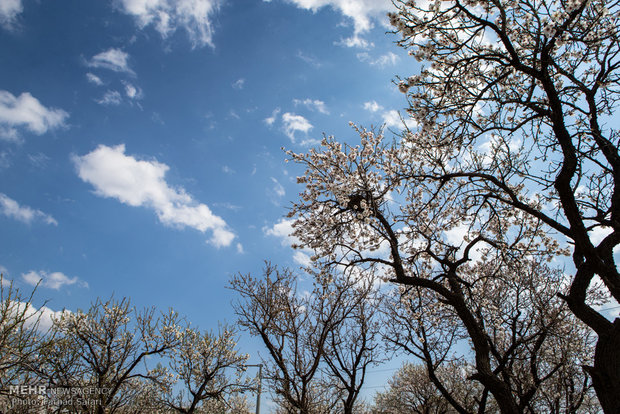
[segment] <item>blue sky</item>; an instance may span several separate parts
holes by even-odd
[[[297,268],[308,258],[289,248],[287,208],[301,190],[295,182],[298,167],[286,163],[282,146],[298,152],[311,148],[324,133],[346,140],[357,139],[348,122],[398,128],[398,113],[407,103],[391,81],[397,73],[406,76],[415,70],[415,61],[393,43],[398,37],[386,33],[390,0],[274,0],[270,1],[162,0],[0,0],[0,226],[0,270],[25,292],[41,280],[35,299],[39,306],[46,300],[49,312],[87,307],[96,297],[130,297],[136,306],[173,307],[201,328],[215,328],[219,321],[235,322],[230,303],[234,293],[225,288],[229,276],[238,272],[260,274],[264,260]],[[260,344],[244,336],[241,344],[255,362]]]

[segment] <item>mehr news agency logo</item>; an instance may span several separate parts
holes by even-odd
[[[110,394],[112,388],[88,387],[51,387],[43,385],[11,385],[6,389],[2,390],[0,393],[4,400],[0,404],[8,408],[24,406],[49,406],[53,407],[68,406],[87,406],[94,407],[100,404],[101,400]]]

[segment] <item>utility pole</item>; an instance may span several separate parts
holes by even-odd
[[[250,365],[245,365],[245,367],[258,367],[259,369],[258,378],[259,376],[259,383],[257,389],[256,411],[256,414],[260,414],[260,402],[262,383],[262,368],[263,364],[254,364]]]

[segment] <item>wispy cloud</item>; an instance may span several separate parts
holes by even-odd
[[[114,198],[125,204],[136,207],[141,206],[149,208],[155,211],[159,219],[163,224],[181,228],[190,227],[202,232],[210,231],[212,236],[209,242],[218,247],[229,246],[235,237],[221,217],[213,214],[208,206],[197,202],[182,188],[173,188],[165,181],[165,175],[170,167],[154,160],[149,161],[141,160],[125,154],[125,145],[120,145],[112,147],[101,145],[93,151],[83,156],[75,156],[74,161],[80,178],[94,186],[96,194],[103,197]]]
[[[21,205],[16,201],[4,194],[0,192],[0,213],[10,218],[29,224],[35,221],[40,220],[51,225],[58,225],[57,221],[51,216],[39,210],[34,209],[30,207]]]
[[[313,100],[308,98],[303,100],[298,99],[294,99],[293,102],[295,106],[303,105],[304,106],[311,110],[315,110],[321,113],[326,114],[330,114],[324,102],[320,100]]]
[[[0,126],[0,140],[7,142],[16,143],[20,143],[23,141],[22,140],[18,133],[17,129],[10,127],[6,127]]]
[[[130,83],[126,81],[122,82],[125,88],[125,95],[132,101],[136,101],[142,99],[143,95],[141,88]]]
[[[387,54],[382,55],[378,57],[372,57],[368,52],[362,52],[357,54],[358,59],[363,62],[366,62],[373,66],[384,67],[394,65],[398,62],[399,58],[396,54],[392,52],[388,52]]]
[[[111,48],[92,57],[87,63],[88,67],[101,68],[123,73],[134,74],[133,70],[129,67],[129,63],[128,61],[129,57],[128,53],[116,48]]]
[[[274,124],[281,110],[280,108],[275,108],[277,109],[274,109],[270,117],[265,118],[264,121],[266,124],[270,126]]]
[[[19,141],[19,133],[17,128],[22,127],[40,136],[50,130],[65,126],[65,121],[70,115],[63,110],[55,108],[48,108],[44,106],[28,92],[23,93],[17,97],[5,90],[0,90],[0,139],[15,142]]]
[[[320,8],[328,6],[352,21],[354,29],[354,34],[350,39],[346,39],[341,42],[343,45],[353,47],[368,47],[369,43],[360,37],[360,34],[367,32],[374,27],[373,21],[380,19],[385,20],[385,13],[393,8],[392,0],[288,0],[288,2],[296,5],[297,7],[314,12],[318,11]]]
[[[42,287],[51,289],[58,290],[65,286],[76,285],[82,287],[88,287],[88,284],[77,277],[70,278],[61,272],[54,272],[50,273],[43,271],[31,271],[22,275],[22,280],[26,283],[32,286],[36,286],[37,284]]]
[[[219,0],[142,0],[120,0],[118,4],[121,11],[134,17],[138,25],[141,29],[152,25],[162,38],[166,38],[179,28],[183,28],[187,33],[193,47],[201,47],[207,45],[213,46],[213,28],[212,17],[219,7]]]
[[[365,110],[367,110],[371,112],[377,112],[383,109],[383,107],[373,100],[374,101],[371,101],[365,102],[363,106]]]
[[[103,80],[102,82],[101,78],[94,74],[89,72],[90,73],[86,73],[86,77],[89,82],[93,84],[98,86],[102,86],[103,84]]]
[[[301,132],[307,134],[313,127],[311,123],[307,119],[300,115],[292,113],[287,112],[282,115],[282,120],[284,127],[285,134],[291,139],[292,142],[296,142],[295,135],[296,132]]]
[[[96,100],[96,102],[102,105],[110,105],[114,106],[119,105],[122,101],[121,93],[115,90],[109,90],[105,92],[105,93],[100,99]]]
[[[299,58],[305,62],[315,67],[315,68],[319,68],[323,66],[323,64],[319,59],[312,55],[309,55],[301,51],[298,51],[297,56]]]
[[[367,40],[358,35],[354,35],[347,38],[342,39],[334,44],[351,48],[368,49],[374,47],[374,43]]]
[[[417,127],[417,124],[415,120],[405,115],[402,119],[398,111],[394,110],[390,110],[382,114],[384,124],[388,128],[393,128],[395,129],[402,128],[405,126],[410,129]]]
[[[245,79],[243,78],[241,78],[233,82],[231,86],[235,89],[239,90],[243,89],[245,84]]]
[[[294,230],[292,226],[294,220],[281,219],[271,227],[264,227],[263,231],[265,235],[279,238],[282,246],[291,247],[291,246],[300,244],[300,240],[293,236],[292,234]],[[311,264],[310,255],[311,251],[307,249],[302,250],[296,250],[293,255],[293,261],[303,266],[308,266]]]
[[[234,109],[231,109],[229,112],[229,117],[232,118],[239,120],[241,119],[241,118]]]
[[[50,159],[51,158],[41,152],[39,152],[35,154],[28,154],[27,157],[31,164],[37,168],[44,168],[48,165],[47,164]]]
[[[22,0],[0,0],[0,25],[8,30],[12,29],[15,23],[18,14],[20,14],[23,10]]]
[[[272,182],[273,180],[274,185],[272,191],[279,197],[283,197],[286,193],[284,188],[276,178],[272,177],[271,178]]]
[[[305,267],[309,267],[312,263],[309,255],[308,254],[301,251],[295,251],[294,255],[293,253],[293,258],[294,262],[300,265]]]

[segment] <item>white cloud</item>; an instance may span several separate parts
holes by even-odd
[[[237,114],[235,110],[231,109],[229,112],[229,116],[233,118],[238,120],[242,118]]]
[[[468,234],[470,230],[469,225],[465,224],[461,224],[449,230],[444,231],[444,235],[447,242],[453,246],[459,247],[459,254],[463,255],[468,244],[465,239]],[[482,259],[482,249],[485,245],[478,243],[469,253],[469,258],[475,262]]]
[[[237,252],[240,254],[244,254],[245,252],[242,244],[241,243],[237,243],[236,246]]]
[[[505,142],[498,136],[493,134],[489,136],[488,140],[480,144],[478,148],[483,154],[488,155],[492,155],[493,147],[505,147]],[[510,151],[516,152],[520,149],[521,145],[521,140],[517,139],[513,140],[509,140],[508,144]]]
[[[350,42],[351,46],[367,46],[357,38],[359,34],[369,31],[373,26],[373,20],[379,19],[386,20],[385,14],[393,8],[392,0],[287,0],[291,3],[297,5],[297,7],[315,12],[322,7],[330,6],[334,10],[352,20],[354,28],[354,35]]]
[[[52,327],[53,321],[61,317],[65,313],[71,312],[67,310],[55,311],[46,306],[42,306],[38,309],[30,303],[22,302],[13,302],[12,311],[19,313],[23,313],[26,319],[25,327],[31,328],[38,320],[38,325],[37,327],[40,332],[46,332]]]
[[[0,170],[7,168],[11,166],[10,153],[7,151],[0,151]]]
[[[165,175],[170,167],[156,161],[139,160],[132,156],[125,155],[125,145],[120,145],[112,147],[101,145],[93,151],[83,156],[74,157],[79,177],[94,186],[96,194],[103,197],[114,198],[125,204],[136,207],[141,206],[153,209],[163,224],[180,228],[189,227],[204,233],[209,229],[212,233],[211,243],[218,247],[230,245],[235,236],[229,229],[225,221],[220,217],[213,214],[207,205],[197,202],[182,188],[171,188],[165,180]]]
[[[13,143],[21,143],[22,141],[16,129],[15,128],[7,127],[1,127],[0,125],[0,140]]]
[[[70,312],[67,310],[55,311],[50,308],[46,306],[41,306],[38,310],[41,316],[40,317],[38,327],[39,331],[44,332],[48,331],[53,325],[53,321],[58,319],[64,314]],[[37,309],[31,306],[32,312],[37,312]]]
[[[104,85],[103,84],[103,82],[100,77],[99,77],[90,72],[86,74],[86,77],[89,82],[98,86]]]
[[[598,245],[605,237],[611,233],[612,233],[613,229],[609,227],[605,226],[599,226],[589,231],[589,236],[591,240],[594,245]]]
[[[28,154],[27,156],[29,160],[32,165],[38,168],[45,168],[50,159],[51,158],[46,155],[43,153],[39,152],[35,154]]]
[[[126,96],[132,100],[138,100],[142,98],[142,90],[128,82],[123,82],[123,83],[125,87],[125,92]]]
[[[292,235],[294,230],[292,226],[294,220],[281,219],[271,227],[264,227],[263,232],[268,236],[272,236],[280,239],[282,246],[289,247],[301,244],[300,240]],[[303,266],[308,266],[311,264],[310,255],[313,252],[309,249],[305,248],[301,250],[295,250],[293,257],[294,262]]]
[[[396,54],[392,52],[388,52],[387,54],[383,55],[382,55],[373,62],[373,64],[381,66],[394,65],[398,62],[399,58]]]
[[[283,197],[285,194],[285,190],[284,188],[275,177],[271,177],[271,179],[274,183],[273,192],[279,197]]]
[[[120,0],[120,10],[134,17],[138,25],[141,29],[151,25],[159,32],[162,38],[166,38],[180,28],[185,29],[194,48],[208,45],[213,46],[213,39],[212,15],[217,11],[220,1],[216,0]]]
[[[308,55],[301,51],[298,51],[297,56],[299,58],[305,62],[315,67],[315,68],[319,68],[323,66],[323,63],[319,61],[316,57],[312,55]]]
[[[111,48],[108,50],[100,53],[92,57],[90,61],[86,63],[90,67],[108,69],[117,72],[134,74],[133,70],[131,70],[128,63],[129,54],[119,49]]]
[[[383,107],[373,100],[374,101],[369,101],[364,103],[364,109],[369,111],[372,112],[377,112],[383,109]]]
[[[71,278],[60,272],[54,272],[50,273],[43,271],[31,271],[22,275],[22,280],[26,283],[32,286],[39,284],[39,286],[55,290],[58,290],[65,286],[77,285],[81,287],[88,287],[87,282],[80,281],[78,277]]]
[[[300,242],[297,238],[292,236],[294,230],[292,226],[294,220],[281,219],[270,228],[266,227],[263,228],[264,233],[269,236],[273,236],[281,239],[282,246],[290,246],[294,244],[299,244]]]
[[[23,10],[22,0],[0,0],[0,25],[7,29],[11,29],[12,28],[18,14],[20,14]]]
[[[101,99],[95,101],[98,103],[104,105],[111,105],[115,106],[120,104],[122,100],[121,94],[118,91],[114,90],[108,90],[103,96]]]
[[[293,254],[293,258],[294,262],[300,264],[301,266],[308,267],[312,264],[311,260],[309,255],[301,251],[297,251]]]
[[[24,127],[30,131],[38,135],[42,135],[49,130],[65,126],[65,121],[70,114],[60,109],[52,108],[47,108],[29,93],[25,92],[16,97],[8,91],[0,90],[0,139],[8,141],[19,142],[19,135],[16,127]]]
[[[301,105],[305,106],[311,110],[315,110],[321,113],[325,114],[329,114],[329,111],[328,111],[324,102],[320,100],[313,100],[308,98],[303,100],[298,99],[294,99],[293,102],[295,106]]]
[[[245,80],[244,78],[240,78],[232,84],[232,87],[235,89],[240,90],[244,88]]]
[[[281,110],[280,108],[276,108],[272,113],[273,114],[269,117],[264,119],[264,122],[268,125],[270,126],[273,125],[277,118],[277,117]]]
[[[335,43],[338,45],[353,48],[355,47],[363,49],[368,49],[374,47],[374,43],[370,42],[363,38],[357,35],[355,35],[350,37],[342,39],[342,40]]]
[[[282,115],[282,121],[284,125],[284,130],[286,134],[291,140],[293,142],[295,142],[295,132],[302,132],[307,134],[313,127],[307,119],[302,116],[287,112]]]
[[[411,118],[406,116],[402,120],[399,113],[395,110],[391,110],[386,112],[382,116],[384,122],[387,128],[402,128],[406,125],[410,129],[416,128],[417,124],[415,120]]]
[[[369,53],[365,52],[362,52],[357,54],[358,59],[363,62],[368,62],[370,65],[384,67],[390,65],[394,65],[398,62],[399,58],[395,53],[389,52],[376,58],[371,57]]]
[[[0,212],[10,218],[29,224],[36,220],[41,220],[48,224],[57,225],[57,221],[51,216],[38,210],[33,209],[27,206],[22,206],[17,202],[0,192]]]

